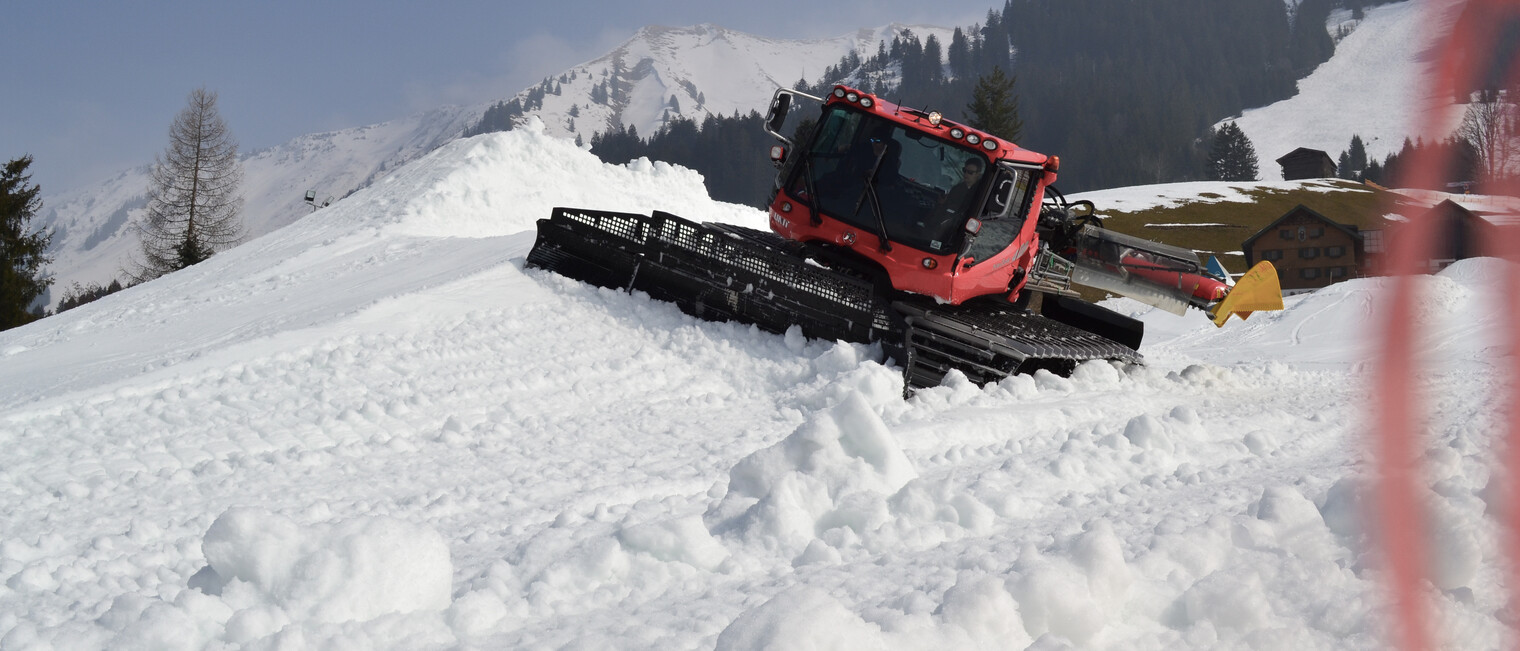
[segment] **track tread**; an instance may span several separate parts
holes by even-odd
[[[1137,363],[1141,358],[1134,350],[1098,335],[1022,309],[986,301],[960,306],[941,305],[922,297],[890,299],[859,275],[827,269],[805,259],[806,246],[767,232],[732,225],[699,224],[662,212],[647,215],[556,207],[551,217],[538,222],[539,237],[527,258],[527,264],[604,287],[645,291],[655,298],[677,304],[685,312],[707,320],[744,322],[778,333],[795,324],[809,337],[881,344],[903,366],[906,383],[912,387],[935,386],[954,368],[979,384],[1042,368],[1067,373],[1079,362],[1098,358]]]

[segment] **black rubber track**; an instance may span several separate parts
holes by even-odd
[[[735,226],[698,224],[660,211],[650,215],[557,207],[549,218],[538,221],[538,238],[528,256],[527,264],[604,287],[643,291],[655,298],[675,303],[686,313],[708,320],[750,323],[777,334],[796,324],[808,337],[866,343],[877,342],[904,368],[908,387],[935,386],[954,368],[979,384],[1039,369],[1065,374],[1081,361],[1099,359],[1139,362],[1141,356],[1129,346],[1044,316],[989,301],[962,306],[940,305],[927,298],[890,299],[867,279],[826,268],[805,258],[803,246],[770,233]]]

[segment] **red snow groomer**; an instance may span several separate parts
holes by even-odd
[[[1127,296],[1181,314],[1189,307],[1205,310],[1219,326],[1231,315],[1283,308],[1276,271],[1263,261],[1233,284],[1215,260],[1205,269],[1194,252],[1107,231],[1088,201],[1069,203],[1053,186],[1060,161],[931,113],[897,106],[851,88],[839,86],[825,99],[782,88],[774,94],[765,129],[781,141],[770,153],[780,170],[769,209],[771,233],[724,224],[698,224],[661,211],[650,215],[564,208],[541,220],[528,264],[603,286],[644,291],[703,319],[748,322],[778,333],[796,325],[809,337],[878,343],[904,370],[908,386],[933,386],[953,369],[980,383],[1041,369],[1067,374],[1079,362],[1097,358],[1138,363],[1144,323],[1080,299],[1074,283]],[[778,132],[798,96],[822,102],[822,112],[806,142],[795,145]]]

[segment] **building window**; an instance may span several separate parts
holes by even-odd
[[[1299,256],[1302,259],[1313,259],[1318,257],[1319,253],[1319,249],[1316,247],[1306,247],[1298,250]]]
[[[1294,232],[1290,229],[1281,229],[1279,233],[1281,238],[1281,239],[1288,240],[1294,239]]]
[[[1324,235],[1324,227],[1314,227],[1314,228],[1309,229],[1308,237],[1313,238],[1318,238]]]
[[[1345,278],[1347,274],[1347,270],[1345,266],[1335,266],[1328,269],[1330,279],[1338,279]]]
[[[1370,230],[1361,232],[1365,252],[1373,254],[1382,253],[1385,251],[1383,234],[1383,230]]]
[[[1300,269],[1300,277],[1307,280],[1317,279],[1320,275],[1320,269],[1315,267],[1309,267]]]
[[[1281,249],[1268,249],[1261,251],[1260,255],[1262,260],[1271,261],[1281,260],[1283,252]]]
[[[1325,247],[1325,255],[1330,258],[1337,258],[1342,257],[1345,253],[1345,247],[1340,246]]]

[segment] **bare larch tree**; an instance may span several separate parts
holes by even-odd
[[[176,117],[170,127],[168,148],[156,159],[151,177],[145,216],[135,223],[141,242],[140,259],[134,260],[124,272],[135,282],[142,282],[195,264],[237,243],[244,233],[239,213],[243,201],[239,191],[242,174],[236,143],[218,112],[216,93],[200,88],[190,93],[187,105]]]
[[[1495,91],[1481,91],[1475,101],[1469,104],[1461,123],[1457,128],[1456,136],[1472,145],[1478,156],[1484,181],[1500,181],[1506,178],[1517,157],[1520,157],[1520,111],[1513,102],[1517,99],[1507,93],[1502,95]]]

